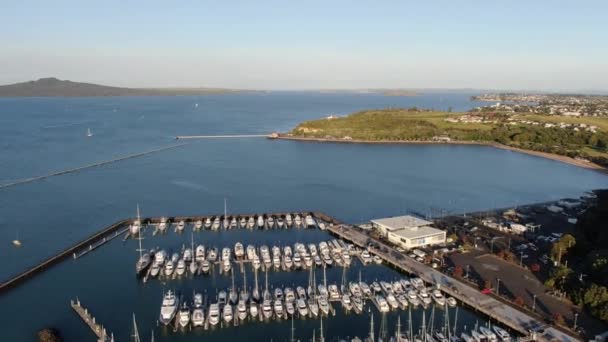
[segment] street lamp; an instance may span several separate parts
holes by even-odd
[[[496,293],[499,297],[500,295],[499,290],[500,282],[500,278],[497,278],[497,282]]]
[[[532,309],[535,313],[535,307],[536,299],[537,295],[535,294],[533,294],[533,302]]]
[[[578,313],[575,313],[574,316],[574,323],[573,328],[576,332],[577,325],[577,321]]]
[[[523,266],[523,251],[521,251],[520,254],[520,266],[524,267]]]

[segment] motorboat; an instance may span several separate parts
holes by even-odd
[[[448,306],[453,307],[455,307],[457,305],[457,301],[456,299],[452,297],[448,297],[446,301],[448,305]]]
[[[207,229],[211,228],[212,224],[212,222],[210,218],[208,216],[205,220],[204,225],[205,228]]]
[[[423,280],[419,278],[412,278],[411,277],[410,282],[414,288],[419,289],[424,288],[425,285]]]
[[[305,223],[307,227],[315,227],[316,225],[314,218],[313,219],[312,215],[306,215],[305,218]]]
[[[354,310],[358,313],[362,313],[364,304],[362,298],[358,296],[352,296],[351,298],[352,302],[352,306]]]
[[[284,257],[284,261],[283,263],[286,270],[290,270],[293,266],[293,262],[290,256],[289,255],[285,255]]]
[[[440,342],[450,342],[448,338],[440,331],[435,331],[433,334],[435,341]]]
[[[238,225],[236,217],[232,217],[231,221],[230,222],[230,228],[232,229],[237,228]]]
[[[333,300],[335,300],[340,299],[340,295],[339,293],[338,286],[334,284],[332,284],[328,286],[329,298]]]
[[[214,326],[218,324],[220,320],[220,310],[219,305],[218,303],[214,303],[210,305],[209,312],[208,316],[209,322],[212,326]]]
[[[498,326],[494,325],[493,327],[492,325],[492,330],[495,332],[499,339],[503,342],[509,342],[511,341],[511,337],[507,331],[503,329]]]
[[[401,309],[406,309],[408,306],[409,305],[408,298],[405,294],[401,294],[397,296],[396,297],[396,298],[398,302]]]
[[[463,332],[461,335],[461,339],[465,342],[476,342],[475,339],[474,339],[469,335]]]
[[[247,224],[247,222],[245,218],[246,217],[240,217],[239,224],[240,228],[245,228]],[[256,309],[257,311],[257,308]]]
[[[277,227],[279,228],[283,228],[284,224],[284,221],[282,217],[278,217],[276,221]]]
[[[295,252],[293,258],[293,262],[294,266],[296,269],[300,269],[302,266],[301,258],[299,253],[297,252]]]
[[[164,325],[169,325],[175,316],[179,305],[179,301],[173,292],[170,290],[165,293],[161,306],[159,321]]]
[[[362,294],[361,289],[358,283],[354,282],[350,282],[348,286],[349,286],[349,290],[351,294],[351,295],[360,297]]]
[[[190,248],[186,248],[184,251],[183,256],[184,261],[186,262],[190,262],[193,258],[192,250]]]
[[[320,283],[317,287],[318,292],[318,296],[320,297],[327,298],[329,297],[329,294],[327,289],[325,285],[321,284]]]
[[[195,254],[195,260],[200,263],[201,262],[206,259],[205,258],[206,253],[204,245],[199,245],[196,247]]]
[[[393,294],[388,294],[386,297],[386,301],[387,301],[391,309],[395,310],[399,309],[399,304],[397,300]]]
[[[479,329],[480,333],[481,333],[486,337],[487,341],[491,342],[495,342],[499,340],[498,339],[496,335],[491,329],[484,326],[480,326]]]
[[[382,289],[380,285],[377,281],[373,281],[371,285],[372,289],[374,292],[375,293],[379,293],[383,290]]]
[[[375,264],[382,264],[382,258],[380,256],[376,255],[374,255],[373,260]]]
[[[264,220],[262,216],[260,214],[257,218],[257,224],[258,228],[263,228],[264,226]]]
[[[268,228],[273,228],[274,226],[274,219],[272,215],[269,215],[267,219],[267,224]]]
[[[233,318],[233,310],[231,305],[230,304],[226,304],[223,308],[222,317],[225,323],[227,323],[227,324],[231,322]]]
[[[283,300],[283,292],[281,288],[280,287],[276,287],[274,291],[274,295],[275,299],[279,300]]]
[[[418,298],[417,292],[414,290],[409,290],[407,296],[409,302],[412,306],[413,307],[420,305],[420,301]]]
[[[333,261],[331,257],[330,258],[329,253],[323,253],[323,261],[325,262],[326,266],[331,267],[333,265]]]
[[[195,327],[204,325],[203,299],[202,295],[200,293],[196,293],[194,296],[194,308],[192,312],[192,325]]]
[[[249,217],[247,223],[247,228],[251,229],[252,228],[255,226],[255,221],[253,217]]]
[[[299,214],[296,214],[294,220],[295,225],[298,227],[300,227],[302,224],[302,220]]]
[[[248,260],[253,260],[254,256],[257,255],[255,248],[253,245],[248,245],[246,249],[246,255]]]
[[[254,257],[252,261],[252,265],[256,271],[257,270],[261,267],[261,262],[258,256],[256,255],[254,255]]]
[[[221,225],[219,217],[216,216],[213,221],[211,228],[213,230],[217,230],[219,229]]]
[[[361,258],[364,264],[368,264],[372,262],[372,257],[368,250],[363,250],[361,253]]]
[[[391,284],[387,282],[381,280],[380,285],[385,295],[391,294],[393,293],[393,289]]]
[[[432,298],[438,306],[443,307],[446,305],[446,301],[445,298],[439,289],[435,289],[432,293]]]
[[[314,259],[315,266],[318,267],[322,267],[323,265],[323,261],[320,257],[319,255],[314,255],[313,259]]]
[[[203,224],[202,220],[197,220],[195,223],[193,228],[196,230],[200,230],[203,226]]]
[[[150,276],[152,277],[156,277],[160,274],[161,266],[163,264],[161,264],[154,262],[151,267],[150,270]]]
[[[301,299],[306,300],[307,298],[306,292],[304,288],[302,286],[298,286],[296,289],[296,293],[298,298]]]
[[[400,282],[401,281],[396,281],[392,283],[392,285],[393,293],[396,295],[403,294],[404,292],[404,290]]]
[[[432,301],[431,297],[425,289],[421,289],[418,294],[418,298],[420,299],[422,305],[426,307],[432,303]]]
[[[366,283],[362,281],[359,282],[359,286],[361,293],[365,296],[370,296],[372,295],[372,291],[369,285]]]
[[[375,299],[377,303],[379,310],[381,313],[385,313],[390,311],[390,307],[386,299],[381,295],[376,295]]]
[[[222,221],[222,225],[224,229],[229,229],[230,227],[230,221],[227,216],[224,216],[224,217]]]
[[[190,310],[188,305],[187,302],[183,302],[179,310],[178,315],[178,323],[181,328],[185,328],[189,323],[190,321]]]
[[[344,293],[341,298],[341,302],[346,311],[350,311],[352,308],[352,304],[350,296],[346,293]]]
[[[286,302],[291,302],[295,300],[296,298],[294,292],[291,287],[286,287],[284,291],[285,299]]]

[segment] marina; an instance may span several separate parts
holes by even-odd
[[[528,335],[530,326],[524,328],[501,314],[496,303],[480,302],[477,294],[468,295],[465,289],[454,291],[454,281],[428,273],[434,271],[425,266],[404,264],[402,258],[386,250],[370,248],[366,244],[367,239],[355,228],[320,212],[310,212],[178,217],[140,217],[138,206],[137,218],[123,220],[69,249],[70,255],[84,255],[89,254],[118,236],[124,236],[123,244],[137,243],[135,272],[146,286],[155,278],[164,289],[157,325],[168,328],[167,333],[181,333],[199,329],[212,331],[216,327],[241,327],[250,322],[284,321],[292,318],[308,320],[357,315],[367,316],[372,314],[400,316],[398,312],[435,318],[436,312],[446,311],[440,332],[449,337],[456,336],[456,317],[450,318],[450,309],[455,317],[459,302],[487,315],[488,327],[499,324],[512,331],[508,338],[513,334]],[[289,232],[289,228],[299,229],[302,233],[293,237],[290,243],[257,244],[252,241],[237,241],[230,245],[205,245],[197,242],[199,234],[219,234],[232,231],[247,231],[254,236],[263,232]],[[426,327],[417,329],[423,341],[433,341],[425,334],[436,334],[436,330]],[[386,279],[383,263],[402,271]],[[212,287],[198,288],[197,276],[207,276]],[[183,243],[172,246],[163,241],[171,236]],[[293,240],[314,231],[314,239]],[[514,312],[502,308],[501,311],[513,316]],[[454,331],[444,328],[450,325],[451,318]],[[51,260],[60,260],[64,252]],[[48,266],[35,267],[39,271]],[[269,273],[273,279],[269,282]]]

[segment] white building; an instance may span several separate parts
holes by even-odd
[[[410,215],[371,220],[372,226],[380,232],[388,241],[405,249],[409,249],[431,245],[444,244],[446,241],[446,232],[442,230],[431,227],[432,222],[421,219]]]

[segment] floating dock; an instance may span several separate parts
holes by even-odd
[[[89,327],[93,333],[97,336],[97,342],[113,342],[114,340],[113,334],[108,334],[104,326],[96,321],[92,314],[85,308],[81,306],[79,299],[74,300],[70,300],[70,304],[72,308],[81,318]]]

